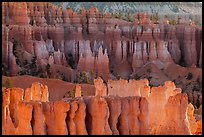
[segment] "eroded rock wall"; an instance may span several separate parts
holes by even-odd
[[[68,98],[63,101],[48,102],[41,98],[38,100],[38,94],[33,94],[33,91],[37,93],[40,91],[39,87],[37,83],[32,85],[31,90],[31,97],[29,101],[27,96],[23,97],[29,90],[25,93],[22,89],[14,88],[8,89],[2,88],[3,97],[2,116],[3,130],[3,134],[16,134],[21,135],[25,134],[34,135],[56,135],[60,134],[65,135],[103,135],[122,134],[126,134],[125,125],[127,125],[128,130],[127,134],[148,134],[147,124],[148,122],[148,111],[146,111],[148,106],[146,99],[141,97],[125,97],[107,96],[101,97],[100,95],[89,97],[78,97],[74,99]],[[117,112],[113,107],[117,104]],[[130,122],[124,122],[125,118]],[[125,106],[130,105],[129,109]],[[128,109],[127,115],[125,109]],[[13,112],[13,115],[10,114],[10,111]],[[15,105],[15,108],[11,107]],[[127,102],[127,104],[122,102]]]
[[[120,96],[111,95],[107,96],[102,94],[103,96],[100,95],[102,91],[96,91],[99,93],[94,96],[70,98],[64,98],[62,101],[48,102],[48,89],[39,83],[34,83],[31,88],[29,88],[25,91],[19,88],[9,88],[11,89],[2,88],[2,124],[3,134],[14,134],[55,135],[59,134],[66,135],[88,135],[86,134],[95,135],[134,135],[157,134],[194,134],[200,126],[198,126],[192,113],[194,111],[192,105],[188,105],[188,99],[186,94],[181,93],[181,89],[176,88],[173,82],[167,81],[164,86],[154,87],[150,89],[145,89],[149,82],[146,80],[140,80],[138,85],[140,85],[139,92],[143,94],[135,96],[135,95]],[[101,83],[98,84],[94,86],[101,86]],[[105,90],[104,88],[100,88],[100,90]]]
[[[184,21],[180,21],[178,25],[172,25],[168,24],[168,20],[162,21],[155,25],[146,15],[140,14],[138,19],[133,22],[129,22],[119,19],[113,17],[109,14],[102,15],[97,9],[93,7],[88,10],[83,10],[79,15],[70,9],[63,10],[56,6],[50,3],[42,3],[36,2],[30,3],[22,2],[18,3],[12,2],[4,2],[2,5],[2,40],[2,48],[3,54],[2,58],[3,64],[9,68],[11,75],[16,75],[20,70],[16,68],[22,65],[25,60],[31,62],[32,57],[36,56],[39,63],[38,66],[45,67],[48,63],[49,57],[52,57],[54,61],[53,64],[63,66],[75,70],[85,71],[88,72],[93,71],[97,76],[101,76],[106,82],[110,77],[110,70],[113,70],[114,75],[119,75],[126,78],[143,66],[147,63],[157,60],[161,61],[166,66],[170,63],[174,63],[189,67],[194,64],[199,67],[202,67],[201,38],[202,34],[202,30],[200,27]],[[9,50],[9,41],[15,47],[11,50]],[[65,74],[60,67],[59,72],[70,76],[72,72]],[[20,55],[13,54],[17,46],[18,47],[16,52]],[[58,72],[53,71],[54,75]],[[16,61],[20,59],[20,63]]]

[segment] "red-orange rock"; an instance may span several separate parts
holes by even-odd
[[[126,98],[122,98],[121,101],[121,113],[119,117],[118,124],[119,122],[118,130],[121,135],[129,135],[130,133],[129,121],[128,116],[130,112],[129,110],[130,110],[129,102],[127,96]]]
[[[195,33],[195,28],[193,28],[189,26],[190,27],[185,27],[184,32],[184,45],[180,48],[182,48],[184,53],[183,52],[184,59],[186,66],[190,67],[192,64],[196,64],[197,62],[197,53],[196,48]]]
[[[16,134],[19,135],[32,135],[32,131],[31,122],[30,124],[32,117],[32,112],[33,108],[32,104],[25,102],[19,102],[17,110],[18,111],[17,115],[18,119],[18,124],[16,130]]]
[[[45,119],[46,119],[44,115],[43,114],[43,107],[41,102],[32,102],[33,108],[32,123],[33,135],[46,135]]]
[[[110,113],[108,107],[107,103],[104,98],[99,97],[101,96],[95,96],[97,97],[92,97],[84,98],[85,102],[85,103],[87,106],[87,121],[86,119],[87,130],[88,134],[93,135],[108,135],[112,134],[110,127],[108,123],[108,118]]]
[[[99,95],[102,96],[106,96],[107,94],[107,88],[105,84],[104,84],[102,79],[99,77],[96,79],[94,79],[95,94],[95,96]]]
[[[9,103],[10,105],[10,90],[5,89],[7,88],[2,88],[2,135],[15,135],[15,128],[11,119],[10,114]]]
[[[142,97],[142,99],[141,97],[139,102],[140,110],[140,114],[138,118],[139,118],[140,124],[140,132],[138,132],[142,135],[148,135],[149,133],[148,121],[149,117],[148,118],[149,109],[147,109],[149,104],[146,98]]]
[[[98,71],[97,75],[101,77],[106,81],[108,81],[109,77],[109,61],[107,51],[107,50],[106,48],[103,55],[102,47],[100,47],[98,53],[98,58],[96,59],[97,73]]]
[[[109,120],[109,124],[112,131],[113,135],[119,135],[119,132],[117,128],[118,119],[121,113],[121,101],[119,97],[115,96],[106,96],[105,98],[109,108],[110,113]]]
[[[156,129],[158,125],[159,125],[162,118],[164,118],[165,112],[165,106],[167,102],[167,100],[165,92],[165,88],[161,86],[157,87],[153,87],[151,88],[151,92],[148,98],[147,99],[149,104],[148,105],[148,112],[149,110],[148,117],[148,126],[150,130],[150,134],[156,134]]]
[[[136,97],[134,96],[130,98],[129,99],[129,104],[130,108],[128,118],[129,129],[130,135],[139,135],[140,133],[140,127],[139,116],[141,112],[140,111],[140,97]]]
[[[75,91],[75,97],[81,97],[81,86],[78,84],[76,84]]]
[[[189,135],[191,134],[189,129],[189,125],[187,117],[187,108],[188,102],[187,95],[185,94],[180,93],[174,96],[169,97],[167,104],[165,106],[165,118],[162,122],[160,127],[157,128],[156,134],[166,134],[183,135]]]
[[[67,118],[66,121],[68,130],[70,135],[76,135],[76,125],[74,119],[74,118],[76,114],[77,108],[78,110],[78,105],[76,101],[72,101],[70,105],[70,109],[67,114]]]
[[[31,101],[29,100],[38,101],[47,102],[48,100],[49,93],[48,92],[48,88],[45,84],[45,86],[37,82],[36,82],[32,84],[31,88],[27,88],[25,92],[25,96],[24,97],[25,101]]]
[[[85,104],[83,99],[82,98],[78,98],[76,99],[78,106],[78,108],[75,114],[74,120],[76,127],[76,134],[79,135],[88,135],[86,128],[85,120],[86,114],[86,104]]]
[[[10,88],[8,89],[10,93],[10,103],[9,107],[10,113],[11,118],[15,127],[17,127],[20,119],[18,118],[19,114],[18,115],[19,111],[18,110],[19,102],[24,100],[23,99],[24,90],[20,88]]]
[[[194,106],[190,103],[189,102],[187,109],[187,117],[190,125],[189,129],[190,127],[191,134],[195,134],[197,127],[196,118],[195,120],[194,111]]]
[[[198,135],[202,135],[202,120],[200,120],[198,121],[197,122],[198,129],[197,127],[196,132],[195,134]]]
[[[65,119],[67,115],[67,111],[69,110],[70,106],[68,103],[61,101],[57,101],[55,102],[48,102],[44,103],[43,101],[43,107],[45,118],[46,116],[45,123],[47,128],[46,129],[47,134],[50,135],[55,135],[59,134],[66,135],[68,134],[67,126],[66,125]]]

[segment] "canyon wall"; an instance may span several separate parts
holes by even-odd
[[[2,88],[2,105],[2,133],[8,135],[21,135],[25,134],[30,135],[56,135],[60,134],[65,135],[101,135],[124,134],[148,134],[149,132],[147,127],[148,119],[147,102],[145,98],[139,97],[126,97],[128,98],[116,97],[117,96],[111,97],[107,96],[103,97],[99,96],[80,97],[74,98],[76,99],[67,98],[60,101],[50,102],[48,101],[47,88],[42,85],[38,83],[34,83],[31,88],[29,88],[24,91],[19,88]],[[113,105],[115,108],[115,103],[117,106],[117,110],[113,109]],[[127,105],[131,107],[130,108],[126,108]]]
[[[112,71],[115,76],[119,75],[126,79],[130,74],[134,73],[148,62],[152,62],[159,66],[159,68],[165,67],[172,63],[181,64],[183,61],[183,65],[189,67],[194,64],[200,67],[202,66],[201,61],[201,43],[202,29],[194,24],[185,21],[181,21],[176,25],[172,25],[168,24],[168,21],[163,21],[158,24],[154,24],[148,17],[147,15],[139,14],[135,21],[129,22],[111,17],[111,15],[107,13],[103,15],[94,7],[87,10],[82,10],[80,14],[77,14],[70,9],[63,10],[50,3],[42,3],[36,2],[30,3],[22,2],[18,3],[12,2],[4,2],[2,5],[2,33],[3,37],[2,46],[2,58],[3,64],[9,68],[11,76],[17,75],[20,69],[14,69],[21,66],[25,60],[31,62],[32,57],[36,55],[39,69],[49,64],[53,67],[52,75],[63,74],[68,79],[73,78],[72,72],[76,70],[89,72],[93,71],[96,76],[100,76],[107,81],[110,76],[110,71]],[[70,69],[67,73],[63,72],[63,67],[58,66],[63,66]],[[161,63],[155,63],[155,60],[159,61]],[[8,47],[13,44],[13,48]]]
[[[33,83],[31,87],[25,90],[18,88],[2,88],[2,134],[10,134],[47,135],[54,135],[58,134],[67,135],[88,135],[86,134],[95,135],[134,135],[157,134],[194,134],[196,130],[197,126],[195,119],[192,115],[192,106],[187,107],[188,105],[188,99],[186,94],[181,93],[181,90],[176,88],[174,84],[170,82],[166,82],[164,86],[156,87],[149,89],[144,89],[145,94],[142,93],[144,88],[139,88],[141,95],[133,96],[125,96],[121,97],[112,95],[107,96],[99,91],[98,90],[96,96],[81,97],[79,84],[76,88],[76,98],[65,98],[59,101],[49,102],[48,88],[39,83]],[[144,80],[139,82],[144,85],[148,86],[148,81]],[[101,89],[101,82],[95,84],[95,87],[100,86],[97,90]],[[103,96],[99,95],[103,94]]]

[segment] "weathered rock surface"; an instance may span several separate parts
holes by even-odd
[[[31,125],[33,128],[32,127],[33,133],[33,135],[46,135],[46,128],[45,123],[44,119],[45,121],[45,117],[43,113],[43,106],[41,102],[32,102],[33,104],[32,103],[33,107],[33,112]]]
[[[104,84],[102,79],[99,77],[96,79],[94,79],[95,94],[95,96],[99,95],[102,96],[106,96],[107,94],[107,88],[105,84]]]
[[[196,120],[194,114],[194,106],[190,103],[189,102],[187,109],[187,116],[190,126],[190,128],[191,134],[195,134],[196,131],[198,126],[196,122]]]
[[[6,88],[2,88],[2,134],[7,135],[15,135],[15,128],[11,119],[10,114],[9,103],[10,105],[10,90],[6,90]]]
[[[187,113],[187,109],[188,101],[187,96],[188,95],[179,93],[180,94],[178,94],[174,96],[169,97],[167,104],[165,106],[165,118],[162,122],[160,127],[158,127],[157,132],[157,134],[164,134],[185,135],[190,135],[191,133],[189,129],[189,124],[186,113]]]
[[[125,135],[164,134],[198,134],[200,126],[199,124],[195,122],[195,118],[193,115],[191,107],[188,107],[188,100],[186,94],[181,93],[181,89],[176,88],[173,82],[167,81],[163,86],[148,88],[148,80],[140,80],[138,84],[140,93],[145,92],[141,98],[142,95],[121,97],[117,96],[102,96],[98,95],[90,97],[77,97],[73,99],[66,99],[63,101],[48,102],[41,99],[35,100],[38,96],[41,87],[47,87],[35,82],[30,89],[36,93],[33,100],[26,97],[23,98],[24,90],[17,88],[12,88],[8,89],[2,88],[3,100],[2,112],[3,134],[30,134],[43,135],[48,134],[52,135],[56,134],[73,135],[102,134],[121,134]],[[10,109],[12,110],[13,116],[9,114]],[[21,115],[22,113],[26,113],[26,115]],[[28,90],[26,90],[25,94],[27,94]],[[10,119],[13,118],[13,121]]]
[[[48,102],[44,103],[43,101],[43,108],[45,117],[46,131],[48,135],[67,135],[68,133],[68,132],[65,120],[67,115],[67,111],[71,108],[70,107],[69,103],[68,103],[61,101],[57,101],[55,102]]]
[[[10,102],[9,106],[10,114],[12,120],[15,127],[17,127],[17,126],[19,122],[18,116],[19,114],[18,115],[19,111],[18,110],[19,102],[23,100],[23,98],[24,90],[20,88],[11,88],[9,89],[8,89],[10,93]]]
[[[66,114],[68,115],[66,121],[68,129],[70,135],[76,135],[76,125],[74,121],[74,117],[76,116],[76,112],[78,109],[78,105],[76,101],[72,101],[70,105],[70,109],[68,113]]]
[[[70,9],[63,10],[49,3],[40,3],[36,2],[32,3],[20,3],[4,2],[2,6],[2,34],[3,38],[2,45],[3,54],[2,59],[4,65],[9,64],[8,68],[11,76],[17,75],[19,71],[17,68],[23,65],[23,61],[35,55],[38,61],[38,67],[45,67],[49,63],[71,68],[75,71],[77,70],[89,72],[93,71],[96,76],[100,76],[107,82],[110,77],[110,73],[114,74],[115,76],[120,75],[124,78],[128,78],[129,76],[147,63],[157,60],[157,65],[161,64],[160,61],[165,65],[171,62],[189,67],[193,64],[195,64],[200,67],[202,66],[201,59],[202,55],[201,50],[201,41],[202,29],[195,25],[190,25],[184,21],[180,21],[178,25],[171,25],[168,23],[164,23],[154,24],[146,14],[138,14],[134,22],[130,22],[114,18],[110,14],[106,14],[103,16],[97,9],[81,10],[81,14],[77,14]],[[21,55],[21,57],[12,54],[16,48],[9,50],[9,42],[13,43],[14,47],[18,46],[21,50],[16,51]],[[49,58],[51,56],[54,58],[51,62]],[[22,60],[19,65],[18,60]],[[113,73],[109,71],[113,69]],[[73,80],[75,76],[71,76]],[[58,73],[54,71],[55,75]]]
[[[102,99],[99,95],[95,97],[85,98],[85,103],[87,106],[87,113],[86,122],[87,130],[88,134],[93,135],[108,135],[112,134],[112,132],[108,123],[108,118],[110,113],[108,107],[107,103],[103,97]],[[97,112],[99,113],[94,113]],[[94,124],[97,123],[99,124]]]
[[[48,88],[45,84],[45,86],[37,82],[36,82],[32,84],[31,88],[27,88],[25,92],[24,100],[27,101],[33,100],[34,101],[38,101],[47,102],[48,100],[49,95],[48,90]]]
[[[85,122],[86,112],[86,105],[83,99],[81,98],[77,98],[76,100],[78,105],[78,109],[75,114],[76,114],[74,118],[75,123],[76,127],[76,134],[79,135],[88,135]]]
[[[75,88],[75,97],[81,97],[82,94],[81,87],[78,83]]]
[[[14,134],[19,135],[32,135],[32,129],[31,125],[32,113],[33,108],[32,104],[25,102],[19,102],[18,107],[17,105],[17,109],[18,113],[17,112],[18,120],[18,125],[15,132],[17,132]]]
[[[115,96],[109,96],[105,97],[105,98],[108,105],[109,111],[111,112],[108,120],[111,130],[113,135],[119,135],[119,132],[117,128],[118,128],[117,125],[119,123],[118,119],[121,113],[121,102],[119,97]]]

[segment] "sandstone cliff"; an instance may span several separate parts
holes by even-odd
[[[189,106],[187,110],[188,99],[186,94],[180,93],[182,91],[177,91],[174,84],[170,82],[166,82],[164,87],[153,87],[150,94],[145,94],[144,98],[139,95],[135,96],[118,97],[120,96],[101,96],[98,94],[95,96],[81,97],[77,97],[73,99],[69,98],[60,101],[48,102],[47,88],[39,83],[34,83],[31,88],[25,91],[19,88],[9,88],[11,89],[2,88],[3,99],[2,106],[2,114],[3,134],[26,134],[43,135],[47,134],[54,135],[58,134],[73,135],[85,135],[89,134],[108,135],[116,135],[120,134],[125,135],[134,135],[157,134],[193,134],[196,132],[197,124],[194,120]],[[148,81],[140,81],[140,85],[144,84],[144,85],[148,86]],[[140,88],[141,93],[146,90],[147,89]],[[97,83],[96,87],[101,85]],[[26,115],[21,115],[22,113],[26,113]],[[189,115],[187,116],[187,111]]]

